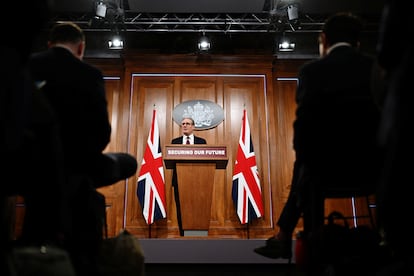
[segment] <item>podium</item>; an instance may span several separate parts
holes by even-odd
[[[227,147],[222,145],[217,145],[195,144],[189,145],[177,144],[165,145],[164,158],[164,162],[167,169],[176,169],[180,208],[177,212],[181,212],[182,228],[184,231],[184,236],[193,235],[206,235],[209,228],[211,212],[211,207],[215,174],[215,169],[225,169],[228,162],[227,151]]]

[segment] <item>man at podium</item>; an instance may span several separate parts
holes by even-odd
[[[204,138],[196,136],[192,133],[195,129],[195,123],[193,119],[189,117],[186,117],[182,119],[180,127],[181,127],[182,136],[172,139],[171,144],[207,144],[207,142]],[[182,236],[184,236],[184,232],[182,228],[181,211],[179,198],[179,194],[177,182],[177,178],[176,169],[173,169],[172,184],[174,191],[174,195],[176,204],[177,214],[177,218],[180,234]]]
[[[175,138],[171,141],[171,144],[205,144],[207,143],[205,139],[194,135],[193,132],[195,128],[195,124],[193,119],[191,118],[184,118],[181,122],[181,126],[182,136]]]

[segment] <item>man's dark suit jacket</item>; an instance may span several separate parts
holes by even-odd
[[[373,98],[371,87],[371,78],[372,66],[374,61],[372,57],[365,55],[356,49],[346,46],[338,46],[323,58],[311,62],[303,66],[300,71],[296,99],[297,103],[296,118],[294,125],[294,147],[298,162],[305,162],[308,167],[312,169],[312,174],[318,178],[318,182],[328,185],[375,185],[379,158],[379,153],[377,145],[377,134],[380,114]]]
[[[91,182],[89,178],[79,176],[92,171],[98,173],[101,163],[96,160],[108,160],[103,158],[103,151],[109,143],[111,134],[111,127],[108,114],[104,80],[101,71],[75,57],[69,50],[62,47],[53,47],[41,52],[33,54],[29,61],[29,68],[34,80],[38,83],[44,83],[41,89],[53,109],[59,129],[63,150],[64,167],[59,170],[64,171],[64,179],[62,187],[56,187],[56,184],[37,189],[43,193],[42,197],[29,195],[25,197],[27,215],[24,222],[23,232],[39,240],[37,233],[42,234],[44,228],[48,229],[62,224],[62,230],[65,234],[67,244],[74,248],[78,246],[84,248],[83,240],[75,237],[88,238],[92,235],[94,240],[89,243],[85,252],[91,249],[99,239],[99,234],[95,236],[94,229],[101,229],[94,222],[96,211],[88,212],[90,206],[94,206],[90,196],[94,192]],[[104,175],[111,170],[106,170],[97,175]],[[51,198],[59,203],[50,203]],[[55,237],[45,237],[49,240]]]
[[[194,136],[194,144],[205,144],[207,143],[205,139],[200,137]],[[179,136],[181,137],[174,138],[171,142],[171,144],[182,144],[183,140],[183,136]]]
[[[78,59],[67,49],[60,47],[52,47],[45,51],[36,53],[31,57],[29,65],[34,78],[36,82],[46,81],[43,90],[51,103],[57,115],[61,128],[66,165],[72,166],[83,166],[90,167],[94,156],[102,153],[110,141],[111,129],[107,108],[107,103],[103,76],[100,70]]]

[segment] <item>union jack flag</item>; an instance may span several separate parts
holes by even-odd
[[[148,138],[139,174],[137,189],[137,193],[142,209],[143,215],[148,225],[153,223],[156,219],[166,218],[166,210],[165,189],[164,172],[158,125],[156,117],[156,110],[153,110],[153,115],[151,127]]]
[[[261,191],[260,181],[256,164],[255,154],[253,147],[248,119],[246,113],[244,109],[243,114],[241,131],[238,148],[233,174],[232,193],[233,200],[235,205],[237,214],[242,225],[250,222],[253,219],[262,217],[264,212]]]

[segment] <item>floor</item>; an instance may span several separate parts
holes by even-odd
[[[145,276],[159,276],[163,275],[174,276],[292,276],[300,276],[311,275],[304,272],[303,268],[297,264],[294,257],[290,263],[284,259],[270,259],[254,253],[254,248],[265,244],[265,240],[194,240],[190,239],[186,240],[162,239],[147,240],[143,239],[140,242],[144,256],[144,266]],[[414,256],[404,260],[394,260],[388,255],[380,255],[372,262],[348,262],[335,268],[325,265],[324,270],[312,275],[319,276],[329,275],[342,276],[356,275],[371,276],[389,276],[414,275]]]
[[[154,263],[157,264],[253,264],[286,264],[289,262],[284,259],[272,259],[261,256],[254,252],[255,248],[265,245],[265,239],[212,239],[194,238],[191,237],[182,239],[140,239],[139,242],[145,258],[145,263],[150,264]],[[292,258],[292,264],[296,260]]]
[[[254,253],[253,249],[257,247],[265,245],[265,240],[256,239],[248,240],[215,240],[191,239],[184,240],[166,239],[141,239],[140,242],[145,258],[145,276],[158,276],[162,275],[175,276],[249,276],[255,275],[262,276],[302,276],[303,272],[296,266],[294,257],[289,265],[288,260],[280,259],[270,259]]]
[[[146,264],[145,269],[145,276],[159,276],[163,275],[174,276],[257,276],[301,276],[305,274],[293,264],[287,265],[289,264]]]

